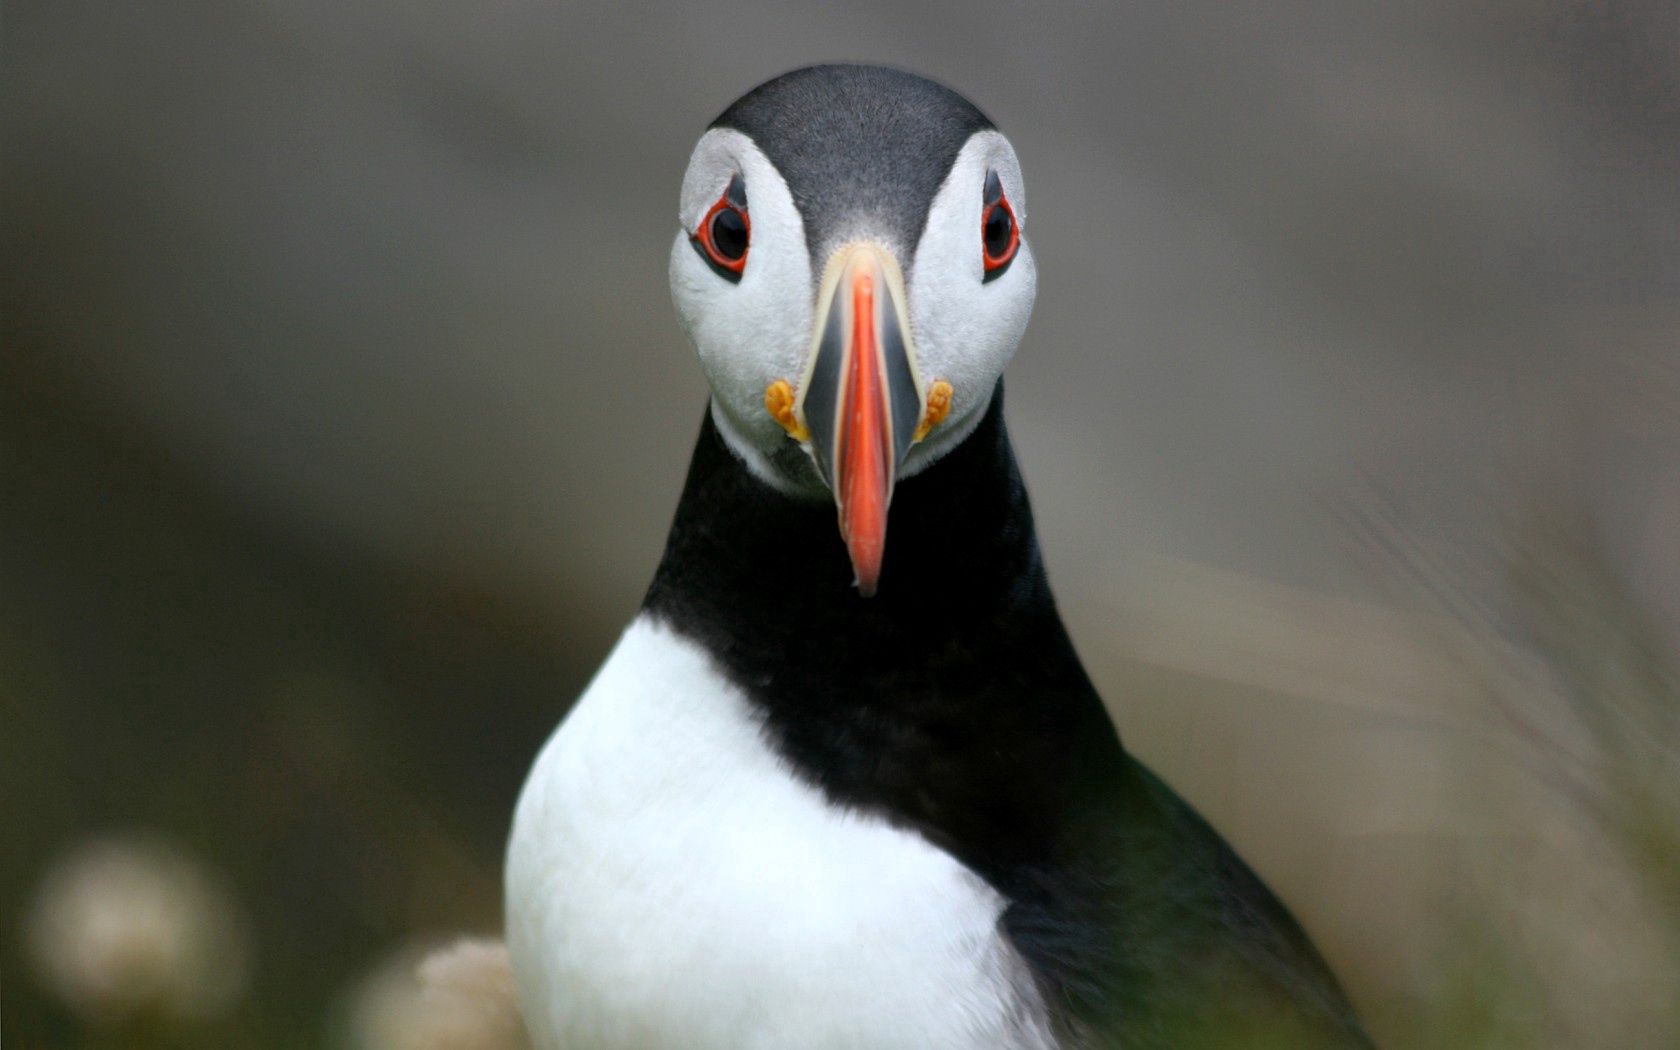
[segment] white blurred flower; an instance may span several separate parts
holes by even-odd
[[[44,876],[26,919],[29,952],[44,984],[76,1011],[91,1019],[147,1012],[184,1020],[215,1016],[232,1006],[246,986],[250,959],[245,922],[236,901],[216,877],[185,852],[154,837],[133,837],[86,841],[58,860]]]
[[[356,1050],[528,1050],[530,1045],[518,1009],[513,980],[505,947],[497,941],[465,940],[429,953],[415,946],[399,951],[360,983],[352,998],[350,1022],[352,1043]]]

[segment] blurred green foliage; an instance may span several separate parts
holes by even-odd
[[[530,759],[611,638],[600,626],[533,604],[476,591],[446,572],[383,564],[378,555],[284,535],[211,493],[68,376],[12,344],[0,358],[0,714],[0,797],[6,798],[6,848],[0,855],[5,1032],[12,1047],[188,1045],[291,1048],[320,1042],[325,1008],[349,980],[410,935],[499,928],[499,858],[514,798]],[[157,1039],[87,1030],[40,987],[22,958],[22,912],[47,861],[83,838],[132,828],[159,829],[225,873],[252,916],[257,957],[251,993],[232,1016],[206,1030],[173,1035],[153,1024]]]

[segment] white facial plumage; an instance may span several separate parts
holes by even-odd
[[[1011,145],[1001,133],[989,129],[973,135],[960,152],[932,205],[907,278],[910,317],[921,376],[951,382],[955,393],[951,415],[909,454],[902,476],[912,475],[960,443],[981,419],[997,381],[1020,343],[1030,316],[1036,292],[1036,266],[1026,234],[1027,200],[1019,163]],[[980,234],[984,183],[990,171],[996,171],[1020,229],[1020,245],[1009,268],[986,283]]]
[[[670,281],[679,319],[700,357],[713,394],[713,419],[729,444],[755,474],[784,490],[810,486],[815,474],[797,480],[775,465],[778,451],[793,441],[765,408],[765,388],[780,378],[797,384],[813,351],[817,280],[828,260],[812,260],[803,219],[783,176],[749,136],[730,128],[713,128],[696,145],[683,181],[678,230],[670,255]],[[944,379],[954,390],[950,415],[911,450],[898,476],[908,478],[959,444],[981,419],[997,381],[1023,336],[1036,292],[1036,268],[1026,233],[1026,193],[1015,151],[1002,133],[989,129],[976,132],[963,146],[931,203],[905,279],[916,371],[926,383]],[[700,224],[737,174],[744,180],[751,226],[747,258],[738,283],[717,274],[690,242]],[[1020,245],[1008,269],[986,282],[981,231],[987,173],[996,172],[1020,230]],[[861,214],[849,227],[868,230],[869,217]],[[893,238],[884,230],[878,242],[891,251]]]

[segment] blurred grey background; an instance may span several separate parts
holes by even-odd
[[[1427,1046],[1457,1009],[1440,947],[1451,931],[1492,920],[1534,981],[1489,1011],[1538,1032],[1651,1035],[1675,952],[1605,932],[1651,925],[1553,768],[1594,741],[1565,703],[1512,713],[1462,657],[1510,645],[1524,524],[1549,522],[1667,660],[1680,638],[1680,21],[1674,3],[1012,5],[975,3],[585,5],[238,1],[213,5],[12,4],[5,13],[0,413],[0,767],[10,847],[0,872],[8,1034],[21,1046],[82,1045],[119,1022],[77,1009],[24,959],[31,888],[79,838],[147,828],[222,875],[250,927],[251,988],[219,1017],[159,1038],[167,1045],[285,1046],[346,1037],[332,1019],[354,978],[410,937],[496,926],[499,850],[524,767],[634,608],[659,553],[706,391],[669,306],[664,267],[687,150],[712,117],[748,86],[805,62],[848,58],[900,65],[947,82],[975,100],[1011,136],[1026,169],[1042,291],[1009,381],[1011,422],[1065,614],[1132,747],[1210,815],[1302,915],[1388,1043]],[[1435,617],[1462,622],[1443,653]]]

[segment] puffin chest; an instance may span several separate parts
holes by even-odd
[[[753,707],[699,646],[644,616],[631,626],[584,696],[545,747],[520,797],[506,875],[510,944],[522,1001],[539,1047],[777,1046],[1038,1047],[1054,1045],[1025,965],[998,931],[1005,900],[966,867],[919,836],[872,816],[837,808],[791,771],[767,744]]]

